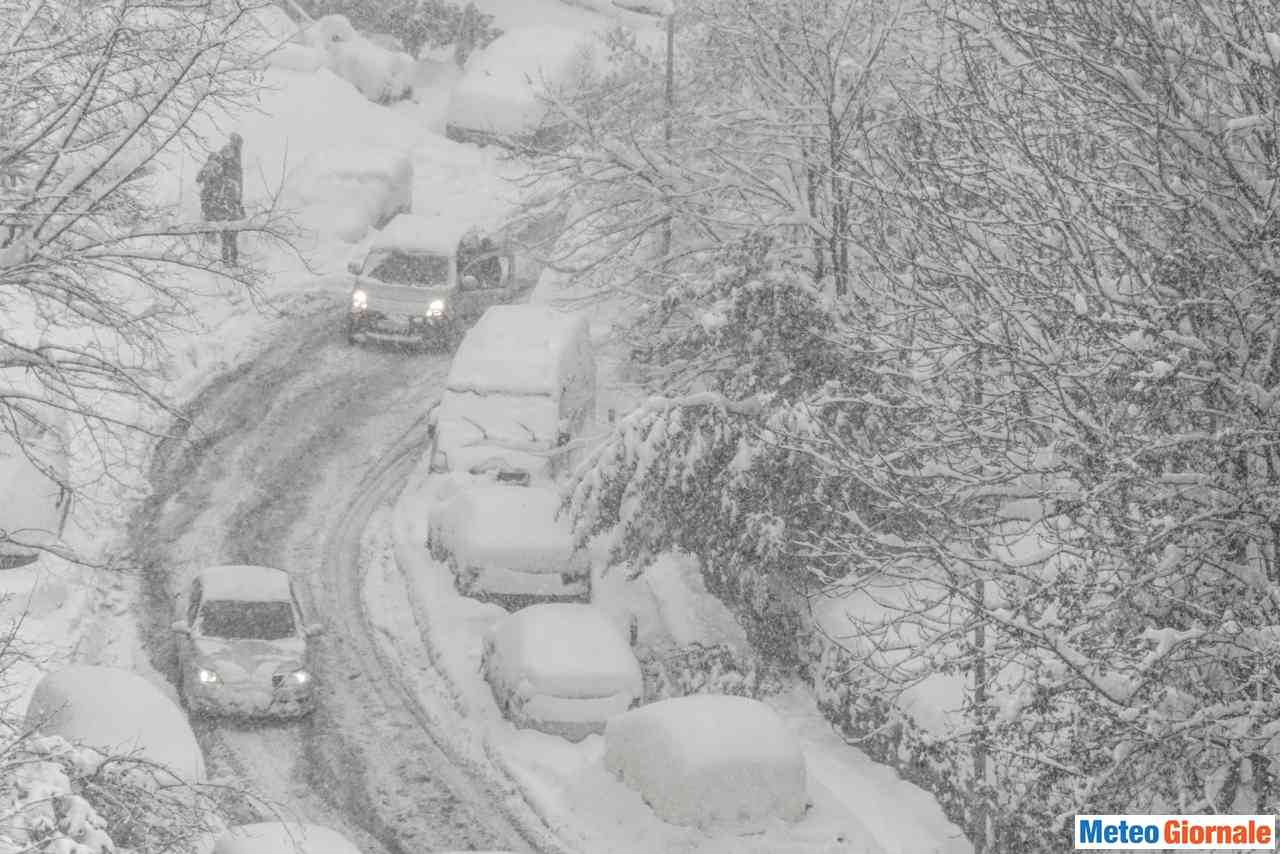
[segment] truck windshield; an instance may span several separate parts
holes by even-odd
[[[426,287],[448,286],[451,260],[448,256],[422,253],[413,253],[394,251],[373,253],[365,265],[365,275],[377,280],[391,284],[399,284]]]

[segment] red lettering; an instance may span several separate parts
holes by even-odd
[[[1261,844],[1270,844],[1273,840],[1273,827],[1269,825],[1264,824],[1256,827],[1255,831],[1256,837],[1255,842]],[[1251,821],[1251,828],[1254,823]]]
[[[1163,832],[1164,842],[1167,844],[1178,844],[1178,824],[1177,820],[1172,819],[1166,821],[1164,825]]]

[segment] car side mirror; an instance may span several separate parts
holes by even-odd
[[[557,434],[556,447],[562,447],[568,444],[571,438],[569,433],[563,431]]]
[[[191,631],[190,625],[184,620],[180,620],[172,623],[171,628],[172,631],[179,634],[189,635]]]
[[[324,635],[326,630],[322,624],[317,623],[306,626],[304,630],[305,637],[312,638]]]
[[[361,271],[361,267],[360,262],[352,261],[347,264],[347,270],[350,274],[354,275],[358,275]]]

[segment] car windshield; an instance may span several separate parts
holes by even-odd
[[[227,601],[208,601],[201,607],[201,633],[207,636],[229,639],[279,640],[296,634],[293,611],[289,602],[275,601]]]
[[[448,285],[451,259],[447,256],[442,255],[393,251],[374,253],[365,264],[365,275],[377,280],[391,284],[400,284],[427,287]]]

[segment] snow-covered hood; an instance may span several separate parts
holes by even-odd
[[[367,277],[356,276],[354,287],[366,293],[368,310],[392,314],[405,314],[424,315],[432,302],[439,300],[444,302],[448,311],[450,300],[454,295],[454,290],[446,285],[434,287],[425,287],[391,284]]]
[[[224,682],[270,682],[271,676],[277,673],[284,672],[305,665],[306,641],[297,637],[271,641],[252,639],[228,639],[205,637],[194,638],[194,645],[200,666],[214,670]]]

